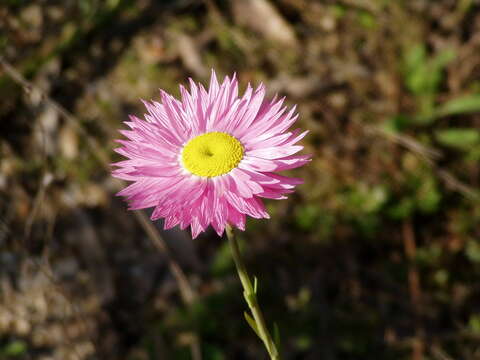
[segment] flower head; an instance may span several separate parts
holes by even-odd
[[[246,215],[256,218],[270,218],[260,198],[283,199],[303,180],[283,176],[273,172],[300,167],[310,160],[310,155],[294,155],[304,147],[295,144],[306,135],[307,131],[288,130],[297,118],[294,107],[288,111],[283,104],[285,98],[265,100],[265,89],[262,84],[255,90],[249,85],[243,96],[238,96],[238,82],[235,77],[226,77],[220,86],[213,70],[209,90],[190,80],[190,92],[180,85],[181,101],[161,90],[161,103],[143,101],[148,111],[144,121],[132,115],[126,124],[132,129],[119,131],[129,140],[117,140],[122,146],[114,150],[129,159],[112,164],[118,168],[112,171],[113,176],[134,182],[117,194],[125,197],[132,209],[155,207],[150,219],[165,218],[165,229],[178,225],[183,229],[190,225],[193,239],[211,225],[220,236],[228,223],[244,231]]]

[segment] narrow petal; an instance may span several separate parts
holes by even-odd
[[[294,154],[302,150],[304,146],[297,145],[292,146],[285,146],[265,148],[252,150],[249,151],[245,154],[251,157],[257,157],[265,159],[277,159],[289,156]]]
[[[190,226],[192,239],[211,226],[220,237],[228,224],[244,230],[247,215],[254,218],[270,218],[261,199],[284,199],[304,180],[280,175],[275,172],[296,168],[312,160],[310,155],[296,155],[303,147],[297,144],[308,132],[297,129],[292,131],[288,130],[298,117],[295,106],[287,111],[283,98],[265,99],[266,88],[261,83],[255,90],[249,83],[242,97],[238,93],[238,81],[235,74],[231,77],[226,76],[220,85],[213,69],[208,89],[189,78],[189,90],[180,85],[180,101],[161,89],[160,93],[161,101],[144,101],[146,112],[143,120],[133,115],[125,123],[129,129],[119,131],[125,138],[117,141],[120,145],[115,151],[127,159],[111,163],[113,176],[133,182],[117,194],[124,197],[131,209],[154,208],[150,219],[164,218],[164,227],[168,229],[178,225],[182,230]],[[207,132],[225,132],[239,140],[243,147],[243,157],[237,166],[224,175],[208,178],[193,175],[183,166],[180,159],[182,150],[188,141]]]

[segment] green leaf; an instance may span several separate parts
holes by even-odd
[[[417,125],[426,125],[435,120],[435,113],[434,108],[436,95],[444,78],[444,71],[447,65],[455,58],[456,54],[453,49],[445,49],[430,57],[427,54],[426,46],[423,44],[417,44],[409,49],[405,54],[403,64],[403,72],[405,85],[408,89],[416,98],[418,113],[410,119]]]
[[[12,342],[5,346],[3,353],[8,357],[20,356],[20,355],[24,354],[27,350],[27,346],[25,342],[23,341],[18,340]]]
[[[254,293],[250,293],[245,291],[243,292],[244,298],[250,308],[254,307],[253,306],[256,302],[256,294]]]
[[[444,50],[440,52],[432,59],[431,64],[435,69],[439,70],[445,68],[449,63],[455,59],[456,55],[455,51],[452,49],[444,49]]]
[[[347,11],[346,7],[340,4],[335,4],[330,7],[330,9],[333,14],[336,18],[340,18],[344,17]]]
[[[254,277],[254,287],[253,285],[254,289],[254,294],[257,294],[258,282],[258,281],[257,277]]]
[[[427,59],[425,46],[422,44],[418,44],[414,46],[406,53],[404,61],[405,65],[405,83],[408,89],[414,94],[419,94],[423,92],[424,85],[426,81],[426,74],[425,70]]]
[[[474,263],[480,263],[480,247],[479,243],[474,240],[471,240],[467,242],[465,250],[466,255],[471,262]]]
[[[312,346],[312,339],[310,335],[308,334],[302,334],[304,335],[300,335],[295,339],[296,345],[300,351],[301,350],[304,351],[308,349]]]
[[[254,331],[261,340],[261,337],[256,324],[255,320],[246,312],[244,312],[244,316],[246,320],[250,326]]]
[[[475,129],[469,128],[450,128],[452,129],[439,130],[435,132],[435,137],[437,141],[443,145],[463,150],[470,150],[472,147],[480,142],[480,131]]]
[[[404,130],[411,124],[415,122],[414,120],[407,116],[402,114],[397,114],[399,115],[395,115],[388,119],[382,124],[381,128],[385,131],[390,134],[395,134]]]
[[[448,116],[462,114],[466,114],[471,113],[480,112],[480,94],[473,94],[465,96],[456,98],[446,102],[437,109],[435,113],[436,117]]]
[[[442,195],[438,188],[438,185],[436,181],[433,177],[427,177],[422,183],[418,189],[417,192],[416,200],[419,210],[425,213],[430,213],[434,212],[438,209],[441,199]]]
[[[273,333],[274,338],[274,342],[276,346],[278,351],[279,351],[281,343],[280,332],[277,323],[274,323],[273,327],[274,327],[273,331],[274,335]]]
[[[455,59],[456,53],[451,49],[445,49],[437,54],[429,63],[427,69],[425,69],[428,75],[429,75],[428,80],[427,89],[432,93],[436,93],[443,79],[443,72],[446,67],[449,63]]]
[[[438,285],[442,286],[446,286],[448,282],[449,278],[449,274],[447,270],[443,269],[440,269],[436,271],[434,275],[434,280]]]
[[[319,207],[315,205],[307,205],[297,209],[295,219],[298,227],[303,230],[311,230],[315,227],[320,211]]]
[[[375,17],[370,13],[366,11],[360,11],[358,14],[358,19],[360,24],[364,27],[368,29],[373,29],[377,26],[377,22]]]
[[[426,48],[424,44],[417,44],[412,47],[406,52],[404,60],[407,71],[414,71],[419,68],[424,66],[425,62],[426,62],[427,58]]]
[[[352,187],[345,192],[345,203],[351,210],[354,214],[363,213],[374,213],[381,209],[381,208],[386,201],[388,196],[387,191],[384,187],[380,185],[376,186],[369,186],[363,183],[359,183]]]
[[[415,203],[412,198],[406,197],[404,197],[398,202],[390,208],[388,212],[391,217],[395,219],[404,219],[412,215],[415,209]]]
[[[472,314],[469,319],[469,327],[472,332],[476,334],[480,334],[480,315],[478,314]]]

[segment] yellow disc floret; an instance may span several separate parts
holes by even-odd
[[[203,177],[216,177],[227,173],[237,166],[242,159],[244,150],[242,144],[234,137],[226,133],[220,132],[210,132],[198,136],[190,140],[184,147],[182,153],[182,163],[186,170],[195,175]]]

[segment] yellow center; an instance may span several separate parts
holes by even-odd
[[[203,177],[216,177],[227,173],[237,166],[243,156],[243,148],[241,143],[235,138],[227,133],[219,132],[210,132],[198,136],[190,140],[183,149],[182,154],[182,161],[185,168],[190,172],[195,175]]]

